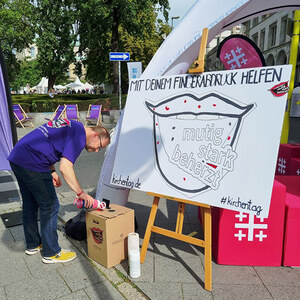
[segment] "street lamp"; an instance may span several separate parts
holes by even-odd
[[[171,18],[171,30],[173,30],[173,21],[174,19],[178,19],[181,17],[179,16],[174,16],[172,17]]]

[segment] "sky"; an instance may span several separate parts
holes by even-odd
[[[178,16],[181,18],[177,19],[174,19],[173,21],[173,26],[175,27],[179,24],[181,19],[197,0],[169,0],[170,9],[169,14],[169,25],[172,25],[171,23],[172,21],[172,17]]]

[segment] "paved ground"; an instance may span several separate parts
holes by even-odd
[[[204,256],[201,248],[187,244],[155,234],[152,235],[144,264],[141,267],[141,276],[135,280],[128,276],[128,264],[127,260],[108,270],[87,257],[87,246],[85,241],[79,242],[69,239],[64,235],[63,224],[79,212],[73,204],[74,194],[65,187],[58,191],[61,206],[59,216],[59,240],[62,247],[77,251],[78,257],[73,261],[65,264],[47,265],[42,263],[40,254],[33,256],[24,255],[25,246],[22,225],[6,229],[0,219],[0,299],[134,299],[283,299],[300,299],[300,268],[278,267],[228,266],[218,265],[213,262],[212,268],[213,272],[212,277],[213,289],[210,293],[203,288],[204,274]],[[144,193],[137,191],[130,191],[128,206],[135,210],[140,238],[140,246],[142,244],[146,226],[152,204],[152,198]],[[103,158],[103,154],[91,158],[76,171],[81,182],[85,182],[86,170],[93,174],[94,179],[83,184],[87,191],[94,195],[98,179],[99,167]],[[155,224],[173,230],[176,222],[177,203],[161,199]],[[202,231],[195,207],[187,205],[184,222],[183,233],[197,232],[196,237],[202,237]],[[94,174],[94,166],[98,174]]]

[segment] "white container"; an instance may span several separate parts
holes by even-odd
[[[140,252],[138,251],[132,251],[128,253],[129,259],[129,276],[132,278],[136,278],[140,277],[141,273],[140,262]]]
[[[140,276],[141,271],[140,264],[140,258],[139,239],[139,234],[134,232],[132,232],[128,234],[128,253],[129,269],[129,273],[130,277],[135,278],[141,277]]]
[[[139,234],[134,232],[130,232],[132,233],[129,233],[128,238],[128,253],[130,253],[132,251],[138,251],[139,253]]]

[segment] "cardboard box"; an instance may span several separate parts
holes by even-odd
[[[105,267],[109,268],[118,264],[125,259],[127,259],[127,237],[129,233],[134,232],[134,210],[126,207],[115,204],[111,204],[109,209],[102,211],[93,210],[86,213],[87,242],[88,246],[88,256]]]

